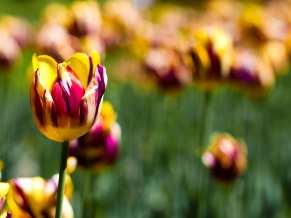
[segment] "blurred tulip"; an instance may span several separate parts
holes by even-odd
[[[138,8],[131,1],[127,0],[110,0],[112,1],[107,1],[104,5],[102,10],[103,14],[103,18],[102,33],[101,31],[102,38],[105,42],[107,47],[114,46],[122,44],[126,44],[131,41],[134,35],[136,28],[137,30],[143,21],[141,14]]]
[[[10,188],[10,187],[9,183],[6,183],[0,182],[0,211],[1,211],[5,201],[6,197],[7,194]],[[5,212],[0,215],[0,218],[11,218],[12,216],[13,215],[9,212]]]
[[[120,126],[115,122],[116,118],[116,115],[113,108],[111,104],[107,102],[104,102],[101,111],[100,115],[95,125],[91,128],[89,132],[79,138],[75,140],[70,143],[69,154],[70,158],[75,158],[77,161],[77,167],[97,173],[103,170],[108,169],[116,160],[118,156],[119,151],[120,137],[121,133]]]
[[[32,42],[32,38],[33,34],[32,33],[32,29],[28,22],[27,22],[23,19],[22,19],[15,17],[9,16],[5,16],[1,18],[0,23],[1,28],[3,28],[8,34],[8,35],[12,37],[15,41],[21,48]]]
[[[252,52],[248,50],[240,48],[236,48],[233,54],[233,61],[230,73],[227,79],[234,87],[247,92],[253,95],[263,94],[271,88],[275,81],[274,73],[271,67],[270,62],[268,62]]]
[[[264,60],[270,64],[275,74],[280,74],[284,73],[289,66],[289,61],[286,47],[285,46],[281,41],[270,40],[262,46],[261,51],[261,55]]]
[[[56,195],[58,187],[58,175],[54,175],[51,179],[47,181],[40,177],[26,178],[19,178],[11,180],[10,183],[11,188],[10,189],[7,196],[7,205],[9,209],[12,213],[14,217],[21,218],[52,218],[55,216],[56,200]],[[72,197],[73,185],[70,176],[67,175],[65,183],[65,193],[64,197],[63,204],[62,218],[74,218],[73,210],[69,201]]]
[[[265,12],[263,7],[259,5],[250,3],[244,5],[239,19],[239,25],[241,29],[242,35],[242,39],[246,45],[247,44],[252,45],[252,46],[257,45],[265,41],[267,39],[262,31],[262,27],[264,19],[266,15],[266,12]]]
[[[68,27],[70,33],[75,36],[80,37],[92,34],[94,35],[98,35],[101,31],[102,19],[100,9],[98,4],[94,1],[74,1],[70,7],[70,11],[72,12],[72,21],[71,26]]]
[[[61,26],[65,28],[67,28],[71,25],[72,21],[72,14],[70,10],[64,5],[60,3],[56,2],[51,2],[45,7],[41,15],[43,24],[52,24],[57,26]]]
[[[214,178],[221,182],[229,183],[234,181],[237,177],[243,173],[246,167],[247,162],[246,155],[247,157],[246,149],[244,143],[240,141],[235,139],[228,134],[224,133],[225,134],[217,134],[213,136],[212,142],[208,149],[204,153],[202,157],[202,161],[207,168],[209,168]]]
[[[75,37],[69,34],[65,28],[59,25],[58,25],[51,23],[47,23],[41,27],[36,36],[35,45],[37,49],[38,50],[42,53],[46,53],[54,58],[59,62],[63,61],[68,57],[72,55],[78,51],[81,47],[79,40]]]
[[[102,105],[103,97],[107,83],[106,68],[100,65],[100,59],[97,52],[93,51],[89,57],[83,53],[77,53],[69,58],[64,62],[59,64],[52,58],[46,55],[38,56],[34,55],[32,60],[33,64],[33,69],[35,73],[33,82],[31,85],[31,109],[36,124],[39,129],[46,137],[59,142],[70,141],[84,135],[94,125]]]
[[[152,48],[147,54],[145,58],[145,65],[148,72],[154,76],[157,81],[159,88],[166,90],[178,90],[182,88],[191,83],[192,79],[192,75],[184,63],[182,57],[182,55],[175,51],[170,49],[164,48]]]
[[[21,54],[21,52],[20,48],[16,42],[14,40],[7,32],[8,31],[4,30],[0,27],[0,39],[1,37],[0,44],[0,68],[5,69],[3,70],[8,69],[14,64]]]
[[[97,50],[100,56],[101,60],[105,57],[105,44],[99,36],[100,35],[96,35],[90,34],[91,35],[87,35],[81,38],[80,39],[80,43],[82,52],[86,53],[90,53],[93,50]]]
[[[200,30],[195,33],[190,46],[190,54],[194,63],[189,67],[193,70],[194,83],[203,88],[207,89],[212,88],[226,78],[228,75],[231,67],[233,48],[232,42],[230,38],[221,28],[217,27],[212,27],[206,28]]]

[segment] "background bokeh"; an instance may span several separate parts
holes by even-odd
[[[102,63],[107,68],[108,84],[104,99],[110,101],[118,115],[117,120],[122,130],[122,135],[119,159],[112,168],[97,175],[94,181],[94,202],[96,209],[96,217],[235,217],[291,217],[291,177],[290,160],[291,148],[290,144],[291,120],[290,112],[291,104],[291,74],[289,73],[277,79],[275,84],[268,94],[260,98],[254,98],[223,86],[213,92],[210,124],[207,145],[199,145],[198,140],[202,119],[201,119],[204,91],[192,85],[177,94],[169,95],[161,91],[143,86],[132,80],[121,80],[115,73],[136,69],[126,65],[120,68],[120,61],[131,60],[126,49],[113,49],[108,51]],[[48,139],[39,132],[35,125],[31,114],[29,102],[29,84],[32,79],[27,72],[35,49],[27,46],[23,51],[21,56],[11,68],[1,70],[0,79],[0,158],[5,164],[2,174],[2,182],[17,177],[41,176],[47,178],[58,172],[61,148],[59,144]],[[210,144],[210,135],[215,132],[226,132],[246,142],[248,153],[248,164],[246,172],[230,185],[223,185],[214,181],[207,168],[201,163],[201,156],[205,147]],[[24,18],[33,26],[37,26],[41,11],[49,1],[14,1],[0,1],[0,12]],[[76,217],[81,217],[82,195],[84,188],[84,172],[76,171],[71,175],[74,183],[74,192],[72,203]],[[195,8],[196,4],[191,5],[191,1],[185,2]],[[63,3],[70,3],[67,1],[59,1]]]

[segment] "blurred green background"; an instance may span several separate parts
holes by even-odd
[[[290,110],[291,106],[290,73],[278,79],[274,87],[267,96],[261,99],[254,99],[223,87],[213,93],[212,117],[207,138],[214,132],[226,132],[245,141],[248,151],[248,166],[246,172],[230,186],[224,186],[216,183],[201,162],[202,147],[197,143],[201,121],[203,92],[192,85],[177,95],[170,96],[158,91],[143,87],[131,81],[120,81],[113,75],[117,69],[116,62],[124,57],[125,52],[108,51],[103,64],[107,69],[109,83],[104,98],[112,103],[118,115],[117,121],[122,129],[122,138],[121,149],[118,161],[111,169],[98,175],[94,183],[95,190],[93,194],[96,208],[96,217],[228,217],[291,217],[291,177],[290,160],[291,148],[290,144],[291,120]],[[59,170],[60,145],[48,139],[40,133],[34,124],[29,105],[29,82],[27,71],[34,49],[28,48],[9,72],[0,73],[0,144],[0,159],[6,164],[2,174],[2,182],[16,177],[41,176],[48,179]],[[0,1],[0,12],[24,17],[33,24],[37,24],[41,10],[49,1],[15,1]],[[84,172],[75,171],[72,175],[74,191],[72,202],[76,218],[81,217],[82,195],[84,188]]]

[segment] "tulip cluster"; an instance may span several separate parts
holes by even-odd
[[[202,157],[202,161],[207,168],[209,168],[214,178],[223,183],[229,183],[234,181],[237,177],[243,173],[246,167],[247,162],[246,155],[247,157],[246,148],[244,143],[240,141],[235,139],[228,134],[216,134],[213,138],[210,146],[204,153]]]
[[[69,154],[70,158],[73,158],[77,160],[77,167],[84,170],[89,170],[94,173],[97,173],[106,169],[111,166],[116,160],[118,156],[119,151],[120,137],[121,132],[120,127],[116,121],[116,115],[112,106],[109,102],[104,102],[98,120],[88,133],[75,140],[70,143]]]
[[[222,83],[230,85],[237,89],[252,93],[266,93],[273,85],[277,76],[286,70],[289,66],[288,58],[291,52],[291,34],[289,30],[291,25],[287,12],[291,5],[284,1],[271,1],[263,6],[243,3],[235,1],[210,1],[199,11],[191,8],[163,6],[142,10],[125,0],[108,1],[101,10],[104,15],[102,30],[106,47],[114,45],[126,45],[143,65],[144,69],[138,71],[145,71],[159,88],[166,90],[180,90],[192,82],[204,89],[211,89]],[[149,77],[133,77],[139,79],[144,79]],[[127,74],[132,78],[132,74]]]
[[[35,45],[39,53],[45,53],[55,58],[58,62],[62,62],[68,57],[77,52],[81,52],[88,53],[93,50],[97,50],[102,58],[105,54],[105,47],[104,41],[101,37],[102,19],[99,5],[94,1],[77,1],[68,6],[63,5],[59,3],[52,3],[47,6],[43,12],[41,25],[38,29],[36,36]]]

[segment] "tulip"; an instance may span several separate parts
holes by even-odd
[[[192,58],[193,64],[188,66],[192,69],[194,78],[194,82],[198,84],[201,88],[209,89],[214,87],[224,79],[228,76],[231,66],[233,51],[233,45],[230,36],[225,33],[221,28],[217,27],[213,27],[206,29],[206,28],[196,31],[193,38],[192,43],[190,47],[190,54]]]
[[[56,194],[58,186],[58,175],[54,175],[51,179],[47,181],[40,177],[26,178],[17,178],[10,181],[10,189],[7,196],[7,204],[13,215],[18,218],[45,218],[43,217],[53,218],[55,210],[56,204]],[[67,174],[65,184],[65,195],[63,203],[63,207],[62,218],[72,218],[74,217],[72,208],[69,201],[71,199],[73,187],[71,179]]]
[[[70,158],[75,158],[77,161],[77,167],[81,169],[91,170],[89,171],[96,173],[109,168],[116,160],[118,156],[119,151],[120,135],[120,129],[119,124],[115,122],[116,118],[116,115],[112,106],[109,102],[104,102],[101,111],[100,116],[97,121],[95,125],[90,129],[90,131],[83,136],[75,140],[70,143],[69,154]]]
[[[187,86],[191,81],[191,73],[188,69],[184,63],[182,59],[182,55],[178,52],[172,49],[160,47],[161,48],[154,48],[149,51],[146,55],[145,60],[145,64],[146,68],[150,75],[154,77],[158,84],[160,89],[168,91],[179,90]]]
[[[209,147],[204,153],[202,157],[202,161],[206,167],[210,169],[212,174],[214,178],[221,182],[227,183],[232,182],[240,175],[244,172],[247,163],[246,156],[246,149],[244,143],[240,141],[235,139],[227,134],[218,134],[213,137],[212,143]]]
[[[94,124],[96,120],[103,101],[103,97],[107,83],[106,68],[100,65],[100,59],[97,52],[93,51],[89,57],[85,54],[81,53],[77,53],[69,58],[65,62],[58,64],[52,57],[44,55],[38,56],[34,55],[32,60],[33,64],[33,69],[35,73],[33,82],[31,86],[31,107],[33,116],[36,124],[39,129],[46,137],[59,142],[68,142],[77,138],[85,134]]]
[[[5,199],[10,187],[9,183],[6,183],[0,182],[0,212],[2,209],[3,205],[5,201]],[[11,218],[12,216],[13,215],[9,212],[5,212],[0,215],[0,218]]]
[[[264,59],[257,55],[252,51],[240,48],[236,48],[233,54],[233,60],[231,69],[227,79],[234,88],[245,91],[246,93],[250,93],[252,95],[257,95],[259,96],[266,93],[273,85],[275,81],[275,76],[271,66],[271,62]]]

